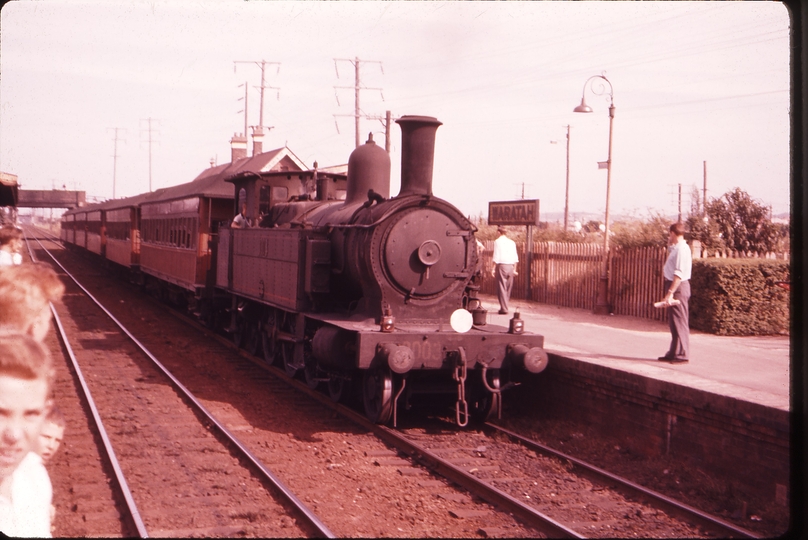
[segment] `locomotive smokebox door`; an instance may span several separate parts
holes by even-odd
[[[451,217],[436,209],[420,207],[406,211],[392,223],[388,231],[384,255],[385,265],[391,281],[401,292],[419,296],[431,296],[442,292],[453,285],[456,280],[455,275],[464,269],[466,248],[464,238],[460,236],[446,233],[457,230],[457,224]]]

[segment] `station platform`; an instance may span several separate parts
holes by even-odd
[[[509,315],[498,315],[498,300],[493,295],[481,295],[483,307],[488,310],[487,323],[506,326],[515,311],[519,311],[527,331],[545,335],[545,349],[551,354],[551,362],[557,357],[593,364],[691,389],[784,411],[790,409],[790,336],[753,336],[747,337],[719,336],[691,330],[691,356],[688,363],[674,364],[658,360],[668,349],[670,342],[668,323],[619,315],[597,315],[587,310],[568,308],[511,299]]]

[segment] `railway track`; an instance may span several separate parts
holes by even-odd
[[[395,451],[381,451],[371,456],[376,464],[397,464],[400,474],[405,475],[414,470],[425,469],[463,488],[476,500],[480,500],[516,516],[531,529],[550,537],[649,536],[686,536],[756,538],[752,533],[581,462],[562,453],[548,458],[550,450],[489,424],[481,432],[463,432],[439,423],[427,430],[422,427],[394,431],[368,422],[363,416],[331,400],[300,382],[291,379],[278,369],[269,367],[261,360],[239,350],[241,355],[263,369],[269,369],[276,377],[377,436]],[[576,508],[558,508],[552,499],[562,487],[586,494]],[[514,530],[483,525],[478,532],[488,536],[506,536]],[[459,508],[454,514],[467,519],[484,511]],[[580,477],[558,481],[573,468],[587,471]],[[233,348],[232,342],[221,336],[215,336],[223,346]],[[182,316],[184,321],[212,336],[206,329]],[[537,478],[550,475],[550,484],[540,485]],[[539,471],[543,467],[553,473],[548,475]],[[402,466],[401,458],[412,460]],[[521,463],[514,469],[513,460]]]
[[[459,433],[450,422],[439,424],[432,432],[423,428],[394,430],[370,422],[361,414],[350,408],[335,403],[308,385],[289,377],[278,368],[268,366],[259,358],[239,349],[241,355],[260,366],[271,371],[297,389],[378,436],[402,455],[411,458],[414,462],[464,488],[471,494],[520,518],[525,524],[550,537],[569,537],[573,538],[621,536],[638,530],[652,535],[662,521],[676,523],[664,525],[675,536],[741,538],[761,538],[755,533],[638,484],[488,422],[480,433],[470,433],[468,444],[458,443]],[[542,475],[534,463],[503,473],[508,459],[504,454],[514,452],[514,444],[529,451],[527,462],[541,461],[542,457],[548,457],[555,461],[549,468],[564,469],[566,475],[574,474],[581,477],[566,481],[573,490],[583,489],[594,494],[589,504],[583,498],[578,513],[564,509],[562,517],[554,518],[559,512],[545,511],[541,506],[553,508],[554,504],[537,504],[543,497],[539,494],[546,491],[553,498],[558,486],[541,486],[533,478]],[[173,313],[204,332],[208,330],[183,316]],[[213,335],[227,346],[234,346],[225,337]],[[631,524],[627,530],[618,524],[621,519]],[[495,536],[500,532],[490,527],[486,535]],[[510,450],[496,449],[511,442]],[[603,518],[604,508],[611,517]]]
[[[404,457],[463,488],[470,494],[518,517],[524,523],[550,538],[622,537],[627,536],[761,538],[754,533],[567,455],[489,423],[480,431],[460,431],[449,421],[417,418],[418,427],[402,427],[397,430],[371,423],[361,414],[330,399],[300,381],[287,378],[289,384],[372,432]],[[553,499],[563,491],[581,492],[580,503],[575,507],[559,507]],[[486,536],[497,536],[503,532],[493,527],[484,530]]]
[[[259,460],[99,302],[53,257],[74,285],[67,284],[68,308],[74,308],[90,299],[106,315],[91,318],[84,329],[64,326],[56,309],[52,307],[56,324],[100,436],[127,511],[127,518],[140,537],[229,536],[244,534],[263,536],[334,536],[312,511]],[[219,504],[228,500],[237,512],[222,513],[218,509]],[[286,520],[276,520],[276,516],[294,516]],[[292,521],[299,521],[301,526],[291,526]],[[40,241],[40,248],[50,254]],[[77,356],[83,359],[80,367]]]
[[[653,506],[681,519],[698,524],[704,530],[711,532],[718,537],[733,538],[761,538],[757,534],[685,503],[672,498],[591,464],[492,423],[487,423],[484,428],[488,434],[497,434],[503,436],[540,455],[555,458],[568,464],[581,475],[603,485],[609,486],[612,490],[635,500],[646,501]]]

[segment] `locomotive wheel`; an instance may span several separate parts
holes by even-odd
[[[274,362],[276,353],[276,320],[274,310],[267,315],[266,320],[260,332],[264,361],[271,365]]]
[[[482,423],[499,416],[499,410],[501,406],[501,400],[500,396],[496,396],[487,390],[481,382],[475,386],[474,398],[469,401],[469,414],[474,422]],[[500,376],[498,370],[491,370],[488,379],[490,387],[500,389]]]
[[[287,375],[294,377],[297,373],[298,368],[294,365],[295,361],[295,343],[292,341],[278,340],[277,348],[279,359],[282,363]],[[295,316],[291,313],[282,313],[281,320],[280,329],[288,334],[295,335]]]
[[[335,376],[331,376],[327,382],[329,396],[333,402],[345,402],[349,394],[351,380],[341,377]]]
[[[388,422],[392,416],[393,408],[393,386],[391,373],[387,367],[382,368],[373,368],[366,371],[363,378],[363,396],[365,412],[366,416],[373,422],[379,424],[384,424]]]

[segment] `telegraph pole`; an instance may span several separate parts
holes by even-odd
[[[391,150],[391,126],[392,118],[391,111],[387,110],[384,117],[378,116],[367,116],[364,118],[379,120],[384,127],[385,139],[385,151],[389,154]]]
[[[107,128],[115,131],[114,139],[114,143],[113,164],[113,187],[112,198],[115,199],[116,197],[116,179],[117,165],[117,161],[118,153],[117,155],[118,135],[118,131],[125,131],[125,129],[116,127],[114,128]]]
[[[383,67],[381,61],[374,61],[360,60],[357,56],[353,60],[349,59],[334,59],[337,76],[339,79],[338,62],[349,62],[354,65],[355,75],[355,83],[353,87],[346,87],[338,86],[334,89],[344,88],[343,89],[353,88],[355,97],[355,109],[354,113],[355,123],[355,146],[359,148],[360,142],[360,119],[362,115],[360,107],[360,92],[362,89],[369,90],[379,90],[383,101],[384,99],[381,88],[361,87],[360,68],[361,63],[378,63],[382,74],[383,74]],[[338,94],[337,96],[337,102],[339,106]]]
[[[148,137],[149,159],[149,192],[153,191],[152,176],[152,121],[160,122],[150,117],[144,120],[148,122]]]
[[[391,111],[387,110],[385,120],[385,149],[389,155],[391,149],[390,131],[391,127]]]
[[[569,199],[570,173],[570,132],[571,126],[566,124],[567,133],[566,134],[566,182],[565,199],[564,222],[564,233],[568,230]]]
[[[261,68],[260,102],[259,109],[259,123],[255,131],[256,134],[263,134],[264,124],[264,91],[266,88],[279,90],[279,88],[265,85],[265,73],[267,65],[277,65],[276,75],[278,72],[279,74],[280,62],[269,62],[262,59],[261,61],[234,61],[234,74],[238,63],[253,63]],[[245,129],[244,136],[247,137],[246,119],[245,121]],[[245,118],[246,116],[246,96],[245,98]],[[246,94],[246,86],[245,88],[245,96]]]
[[[682,185],[680,182],[678,185],[678,223],[682,223]]]
[[[706,159],[703,163],[703,202],[702,200],[703,208],[703,214],[706,215],[707,211],[706,212],[707,189],[707,164]]]
[[[520,190],[521,196],[520,194],[520,199],[523,200],[525,199],[526,191],[526,186],[531,187],[534,185],[532,184],[527,184],[524,182],[520,182],[522,183],[516,183],[513,185],[520,186]]]

